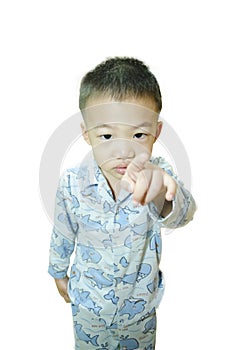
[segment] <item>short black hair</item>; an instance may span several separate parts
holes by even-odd
[[[80,110],[82,110],[86,107],[87,101],[90,97],[102,95],[111,97],[121,101],[126,98],[130,98],[149,97],[153,99],[159,111],[162,109],[162,98],[159,85],[155,77],[144,63],[138,59],[126,57],[116,57],[112,58],[109,58],[95,67],[95,68],[87,73],[82,79],[80,88],[79,105]]]

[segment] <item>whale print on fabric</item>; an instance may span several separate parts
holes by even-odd
[[[155,316],[149,320],[145,325],[143,333],[146,334],[149,332],[151,333],[155,333],[156,329],[156,318]]]
[[[145,324],[143,333],[145,334],[149,332],[150,333],[154,333],[156,330],[156,309],[154,306],[153,308],[138,320],[137,324],[138,324],[143,321],[147,319],[150,319]]]
[[[82,290],[80,290],[77,288],[75,288],[72,293],[75,299],[75,305],[78,309],[79,304],[80,305],[91,311],[98,316],[100,316],[99,312],[101,311],[102,307],[98,306],[96,306],[96,303],[92,300],[90,296],[90,292]]]
[[[53,243],[51,243],[51,248],[58,253],[61,258],[63,259],[70,255],[73,252],[74,248],[74,244],[69,242],[68,240],[64,239],[62,239],[62,241],[61,245],[57,245]]]
[[[90,219],[90,214],[86,215],[85,215],[80,218],[80,223],[82,226],[84,230],[91,231],[100,231],[104,233],[108,233],[107,228],[106,230],[106,226],[108,222],[109,221],[107,221],[102,224],[100,220],[99,221],[95,221]]]
[[[126,258],[124,256],[120,259],[119,264],[120,262],[121,266],[125,268],[129,266],[129,264]]]
[[[121,231],[127,228],[128,226],[129,228],[128,216],[129,218],[129,212],[124,209],[120,207],[116,216],[115,224],[119,224],[119,231]]]
[[[82,197],[86,197],[94,204],[100,204],[102,201],[102,197],[97,190],[97,184],[93,184],[95,185],[90,185],[87,187],[86,187],[84,191],[81,191],[81,194],[84,196]]]
[[[123,231],[124,230],[130,226],[129,221],[129,215],[132,213],[138,213],[138,211],[132,210],[127,206],[125,208],[119,207],[116,217],[115,223],[118,224],[119,224],[119,231]]]
[[[82,260],[88,262],[96,263],[96,264],[100,262],[102,258],[101,254],[97,251],[96,251],[94,247],[91,246],[79,245],[81,253]]]
[[[113,285],[113,281],[114,277],[115,276],[107,274],[107,278],[103,276],[104,272],[103,270],[97,269],[90,267],[87,272],[84,272],[84,276],[90,279],[91,282],[93,286],[97,286],[100,290],[101,289],[105,287],[109,287]]]
[[[139,348],[139,344],[137,340],[134,338],[129,338],[129,335],[125,337],[121,336],[120,342],[120,346],[122,349],[129,350],[134,350]]]
[[[114,304],[116,305],[119,299],[119,297],[115,297],[115,292],[113,289],[111,290],[106,294],[105,293],[104,298],[107,300],[111,300],[113,304]]]
[[[107,201],[104,201],[103,206],[104,213],[114,213],[116,204],[114,203],[113,205],[109,205],[111,204]]]
[[[60,222],[66,226],[69,231],[73,231],[72,230],[76,231],[78,228],[78,224],[74,222],[72,222],[69,216],[67,215],[69,214],[60,213],[57,218]]]
[[[122,282],[123,282],[124,286],[126,284],[134,284],[135,282],[139,282],[138,283],[143,279],[147,277],[150,273],[152,269],[150,264],[143,263],[139,265],[136,272],[130,274],[126,274],[121,278],[122,277],[117,277],[115,278],[117,283],[117,285]]]
[[[73,325],[77,336],[80,340],[86,342],[87,344],[91,343],[94,346],[99,346],[99,344],[97,342],[99,335],[98,335],[91,337],[91,335],[86,333],[82,330],[82,325],[77,323]]]
[[[146,301],[142,299],[131,298],[129,299],[124,300],[124,302],[120,310],[119,311],[119,315],[121,316],[127,314],[128,314],[128,319],[130,320],[134,318],[135,316],[143,311],[144,311],[145,307]]]

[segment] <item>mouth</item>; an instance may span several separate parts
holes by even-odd
[[[123,175],[125,174],[127,169],[127,165],[119,165],[115,167],[115,170],[118,174]]]

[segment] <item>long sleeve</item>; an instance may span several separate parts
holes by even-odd
[[[164,159],[160,157],[161,158],[155,158],[152,163],[160,167],[170,175],[176,181],[177,185],[177,191],[174,199],[172,203],[172,210],[164,219],[158,214],[154,203],[151,203],[150,207],[150,211],[155,219],[160,223],[161,227],[174,229],[185,225],[194,218],[193,217],[196,210],[196,204],[194,199],[189,191],[185,189],[183,184],[173,172],[172,168]]]
[[[71,254],[73,253],[75,246],[75,241],[78,229],[78,224],[76,223],[74,214],[72,212],[72,208],[76,205],[77,201],[76,197],[71,194],[70,179],[70,175],[66,171],[60,179],[59,184],[56,195],[55,205],[54,224],[51,239],[50,245],[49,266],[48,273],[55,278],[64,278],[67,274],[69,266]]]

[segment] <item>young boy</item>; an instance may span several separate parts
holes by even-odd
[[[65,171],[60,180],[56,198],[56,207],[54,227],[51,241],[49,273],[54,277],[59,292],[66,302],[71,302],[74,325],[75,349],[130,350],[137,349],[150,350],[155,349],[156,333],[156,310],[161,300],[165,288],[162,273],[159,268],[161,253],[161,227],[174,228],[185,225],[192,219],[195,209],[195,203],[191,195],[173,173],[171,167],[161,158],[151,158],[153,146],[161,131],[162,124],[158,119],[162,106],[161,94],[156,78],[142,62],[137,59],[116,57],[103,62],[85,76],[81,82],[79,103],[83,118],[82,128],[84,139],[92,148],[92,156],[85,159],[78,167]],[[67,273],[74,248],[75,258],[68,278]]]

